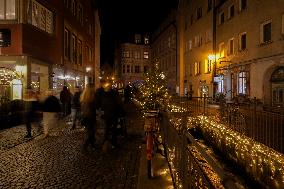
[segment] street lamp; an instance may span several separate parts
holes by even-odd
[[[214,84],[215,86],[214,78],[216,75],[216,67],[218,66],[216,66],[218,59],[219,61],[220,56],[217,54],[209,54],[208,56],[208,60],[211,61],[209,62],[213,64],[213,68],[212,79],[212,95],[214,99],[215,97],[215,88]]]

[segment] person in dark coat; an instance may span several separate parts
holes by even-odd
[[[131,88],[128,84],[125,88],[124,93],[124,102],[127,103],[130,101],[131,97]]]
[[[53,95],[53,91],[52,90],[48,90],[50,91],[47,91],[47,96],[43,103],[43,119],[44,133],[45,137],[47,137],[49,133],[49,129],[57,125],[57,118],[58,114],[61,110],[59,99]]]
[[[75,129],[77,120],[81,119],[80,118],[81,105],[80,102],[81,91],[79,87],[78,86],[75,88],[75,92],[73,96],[72,97],[72,102],[71,106],[72,110],[72,129]]]
[[[96,111],[95,96],[95,92],[94,85],[92,84],[88,84],[82,93],[80,97],[81,107],[81,115],[82,119],[81,124],[85,126],[87,131],[86,134],[86,138],[83,147],[84,150],[86,150],[89,145],[93,148],[95,148],[95,143],[96,119]]]
[[[32,90],[28,89],[27,89],[26,93],[23,100],[24,100],[24,104],[25,110],[24,115],[25,113],[25,119],[27,134],[25,137],[26,138],[31,138],[32,136],[32,128],[31,126],[33,121],[35,121],[35,114],[37,110],[38,104],[38,98],[37,100],[36,95]]]
[[[60,100],[62,104],[63,116],[66,116],[70,114],[71,110],[71,103],[72,95],[70,91],[68,90],[67,86],[63,86],[63,90],[60,93]]]
[[[111,136],[111,140],[112,148],[115,148],[117,145],[117,127],[116,129],[118,117],[121,117],[121,112],[123,112],[123,108],[122,108],[118,93],[113,89],[112,90],[111,82],[102,79],[101,82],[101,87],[96,90],[96,97],[95,97],[97,109],[99,109],[104,112],[103,113],[103,118],[105,122],[106,128],[106,130],[104,138],[104,142],[108,141],[109,139],[108,138],[110,134]]]

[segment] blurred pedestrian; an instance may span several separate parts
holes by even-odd
[[[32,128],[31,126],[33,121],[35,121],[35,119],[38,103],[38,98],[37,100],[36,95],[31,89],[27,89],[23,99],[24,101],[25,113],[24,111],[25,121],[27,133],[25,137],[26,138],[31,138],[32,136]]]
[[[95,96],[95,92],[94,85],[89,83],[83,91],[80,97],[81,107],[81,124],[84,125],[87,131],[86,133],[86,137],[85,141],[83,145],[83,149],[86,150],[89,145],[93,148],[95,148],[95,141],[96,121],[96,113]]]
[[[70,91],[68,90],[67,86],[63,86],[63,88],[61,92],[60,93],[60,100],[62,104],[62,109],[63,117],[64,117],[70,114],[71,110],[71,103],[72,95]]]
[[[111,141],[112,148],[113,148],[117,147],[117,123],[118,119],[124,111],[121,104],[118,93],[113,89],[112,90],[111,82],[103,79],[101,81],[101,86],[100,88],[96,90],[96,96],[95,100],[96,100],[97,109],[99,109],[103,111],[103,116],[102,116],[105,122],[106,128],[104,139],[104,143],[108,141],[109,141],[109,136],[111,135]]]
[[[81,91],[79,86],[76,86],[75,89],[74,95],[72,97],[71,111],[72,113],[72,129],[75,129],[77,121],[80,120],[80,116],[81,106],[80,101]]]
[[[59,99],[53,95],[53,91],[52,90],[48,90],[47,92],[47,96],[43,103],[43,120],[44,132],[44,136],[47,137],[49,133],[49,129],[53,127],[56,125],[58,118],[58,114],[61,110]]]
[[[127,103],[130,101],[131,97],[131,87],[128,85],[127,85],[124,90],[124,102]]]

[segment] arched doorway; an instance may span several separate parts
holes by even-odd
[[[277,67],[276,70],[272,73],[271,78],[271,84],[272,106],[283,107],[284,107],[284,66],[279,66],[281,67]]]

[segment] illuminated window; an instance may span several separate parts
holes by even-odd
[[[200,74],[200,62],[195,62],[194,65],[194,74],[196,75]]]
[[[219,50],[220,58],[225,57],[225,46],[224,42],[223,42],[219,44]]]
[[[239,50],[241,50],[241,51],[246,49],[247,47],[246,42],[247,44],[247,38],[246,40],[247,36],[246,38],[246,33],[242,33],[241,35],[240,33],[239,40]]]
[[[28,14],[28,22],[34,26],[48,33],[52,34],[54,29],[54,17],[53,12],[52,12],[36,1],[35,0],[31,0],[32,4],[31,9],[29,9],[29,13],[30,11],[32,12]]]
[[[70,32],[69,30],[65,28],[64,33],[64,54],[65,58],[70,59]]]
[[[131,57],[130,56],[130,52],[128,51],[123,51],[122,57],[127,58]]]
[[[148,51],[144,51],[143,55],[144,59],[148,59],[149,57],[149,52]]]
[[[238,93],[241,94],[246,94],[247,86],[247,73],[245,72],[240,72],[238,75]]]
[[[260,43],[266,43],[271,42],[271,33],[272,33],[271,29],[272,29],[271,27],[272,23],[271,25],[271,20],[270,19],[269,21],[262,23],[260,27]]]
[[[15,0],[0,0],[0,20],[12,20],[16,19],[16,5]]]
[[[217,89],[218,93],[223,93],[224,91],[224,75],[220,75],[219,78],[218,82],[217,83]]]
[[[210,73],[211,72],[211,68],[212,66],[211,65],[212,61],[208,59],[205,59],[204,63],[204,67],[205,73]]]

